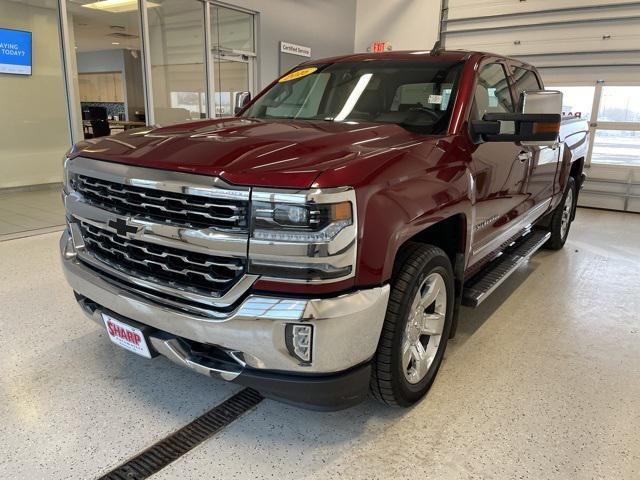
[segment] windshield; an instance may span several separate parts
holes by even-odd
[[[289,119],[355,122],[391,123],[430,134],[445,134],[448,127],[458,78],[463,62],[439,61],[389,61],[375,60],[364,62],[346,62],[302,67],[283,77],[242,114],[243,117],[263,119]]]

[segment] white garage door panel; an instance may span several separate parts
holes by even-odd
[[[578,204],[583,206],[640,212],[640,169],[615,166],[592,165],[586,172],[587,178],[583,190],[580,194]]]
[[[602,8],[593,8],[581,10],[575,10],[560,12],[543,12],[524,15],[512,15],[504,17],[497,17],[473,18],[455,21],[448,19],[446,32],[458,32],[468,30],[490,29],[520,26],[537,26],[554,23],[574,24],[579,21],[588,22],[616,19],[636,20],[640,19],[640,4]]]
[[[640,46],[640,30],[636,23],[622,20],[599,22],[595,24],[578,24],[568,28],[564,25],[539,26],[534,29],[521,27],[491,31],[446,34],[446,48],[471,48],[488,51],[492,51],[511,56],[521,56],[530,54],[543,53],[586,52],[613,50],[624,50],[632,46]],[[611,39],[603,40],[603,35],[610,35]]]
[[[552,55],[528,55],[519,56],[519,58],[540,68],[550,67],[549,68],[569,66],[592,66],[613,65],[617,66],[640,65],[640,51],[615,51],[613,52],[600,52],[596,53],[592,52],[568,55],[564,54]]]
[[[525,2],[515,2],[512,0],[448,0],[448,20],[454,20],[478,17],[499,16],[507,14],[517,14],[574,8],[583,8],[629,4],[638,3],[631,0],[557,0],[553,1],[547,0],[529,0]]]
[[[570,85],[594,85],[596,80],[602,80],[609,84],[627,85],[640,84],[640,67],[565,67],[567,68],[540,69],[544,84],[549,85],[565,86]],[[529,63],[536,65],[535,59],[528,59]]]
[[[587,192],[581,192],[579,196],[578,206],[585,207],[624,211],[624,198],[619,197],[591,194]]]

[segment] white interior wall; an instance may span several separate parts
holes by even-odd
[[[441,0],[357,0],[355,38],[355,52],[366,52],[373,41],[382,41],[389,42],[393,50],[430,50],[438,38],[440,17]]]
[[[312,58],[322,58],[353,53],[354,33],[356,22],[356,0],[325,0],[321,1],[305,0],[232,0],[225,3],[245,8],[258,13],[258,33],[257,37],[258,55],[258,85],[262,88],[279,76],[279,42],[284,41],[309,47],[312,51]],[[300,63],[309,59],[300,57]]]
[[[58,18],[55,8],[40,7],[7,0],[0,0],[0,18],[2,28],[23,30],[32,32],[32,76],[0,74],[0,95],[2,110],[0,117],[0,189],[29,185],[59,182],[61,178],[61,159],[70,141],[58,38]]]
[[[122,72],[124,72],[124,63],[123,54],[124,50],[120,49],[109,49],[111,50],[91,51],[79,52],[76,54],[77,62],[77,69],[78,73]]]

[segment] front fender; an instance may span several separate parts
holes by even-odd
[[[406,176],[396,183],[361,192],[362,197],[358,198],[359,205],[363,205],[362,211],[359,210],[361,225],[357,283],[363,285],[377,285],[388,281],[391,276],[396,255],[401,246],[408,240],[429,227],[456,214],[464,214],[466,218],[471,218],[471,178],[464,163],[453,163],[434,170]],[[468,243],[471,233],[468,228],[463,240],[464,252],[468,252]]]
[[[396,255],[400,247],[409,239],[430,226],[451,216],[463,213],[468,220],[463,252],[468,253],[471,234],[468,225],[473,223],[472,212],[472,179],[469,169],[470,157],[459,137],[442,137],[436,140],[418,134],[409,140],[382,150],[362,151],[357,158],[340,168],[323,173],[315,182],[315,186],[322,188],[346,185],[355,187],[358,216],[358,250],[355,286],[361,287],[382,285],[390,279]]]

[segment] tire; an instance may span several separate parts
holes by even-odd
[[[443,358],[452,325],[454,305],[454,276],[450,260],[444,251],[434,246],[411,243],[402,250],[397,260],[391,283],[391,291],[386,316],[377,350],[373,360],[370,386],[373,396],[386,405],[408,407],[417,402],[427,393],[434,381]],[[440,331],[440,335],[429,335],[424,331],[435,332]],[[430,362],[418,359],[433,358]],[[434,301],[428,304],[432,296]]]
[[[554,250],[558,250],[562,249],[568,236],[572,220],[574,215],[576,199],[576,185],[574,177],[569,177],[561,202],[556,208],[552,216],[548,229],[551,233],[551,236],[544,246],[547,249]]]

